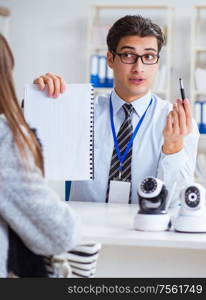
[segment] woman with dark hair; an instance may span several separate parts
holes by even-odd
[[[13,82],[12,73],[14,66],[14,59],[10,48],[5,38],[0,33],[0,145],[0,245],[0,277],[7,277],[10,270],[19,276],[36,277],[47,276],[43,256],[49,256],[71,250],[79,241],[75,215],[67,204],[59,199],[56,193],[51,190],[47,185],[43,177],[44,172],[43,165],[43,159],[39,143],[34,133],[29,127],[25,120],[18,102],[15,91]],[[26,268],[20,266],[19,258]]]

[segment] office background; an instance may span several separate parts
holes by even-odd
[[[110,0],[79,0],[75,1],[61,0],[34,0],[20,0],[16,1],[12,0],[0,0],[0,6],[5,6],[10,8],[12,14],[9,26],[9,39],[16,58],[15,76],[16,86],[18,92],[18,96],[22,98],[24,84],[30,82],[39,75],[49,71],[55,73],[60,74],[69,82],[85,82],[86,78],[87,48],[87,28],[89,15],[90,5],[95,4],[102,5],[170,5],[175,8],[175,12],[174,29],[175,33],[174,54],[174,77],[181,75],[184,80],[186,90],[188,95],[190,91],[189,80],[190,82],[190,52],[191,46],[190,42],[191,35],[190,33],[191,29],[192,9],[194,5],[205,5],[205,0],[143,0]],[[177,81],[172,84],[177,88]],[[178,89],[176,95],[179,96]]]

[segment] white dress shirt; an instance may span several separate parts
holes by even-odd
[[[195,166],[199,133],[197,126],[193,119],[193,128],[192,132],[184,138],[184,148],[176,154],[165,155],[162,151],[163,140],[163,132],[166,122],[166,118],[169,112],[172,108],[172,104],[165,100],[163,100],[150,92],[143,97],[132,102],[134,109],[132,117],[133,131],[139,120],[144,113],[149,104],[151,98],[153,99],[142,124],[135,138],[133,145],[131,173],[132,175],[132,203],[138,203],[137,189],[139,184],[145,177],[152,176],[156,177],[164,181],[169,191],[170,199],[173,204],[179,197],[179,193],[183,186],[192,182]],[[103,96],[99,96],[95,99],[94,138],[94,181],[80,181],[72,182],[71,193],[70,200],[101,202],[105,202],[111,159],[114,146],[110,120],[109,102],[110,94]],[[113,89],[112,96],[112,100],[114,119],[114,123],[117,134],[125,117],[125,114],[122,105],[126,103],[116,93]]]

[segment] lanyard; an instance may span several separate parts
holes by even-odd
[[[134,140],[138,132],[145,117],[147,111],[152,103],[152,98],[147,108],[142,116],[139,121],[131,137],[123,154],[124,155],[121,155],[119,147],[116,133],[114,124],[113,113],[113,108],[111,98],[111,94],[110,96],[110,116],[111,126],[114,142],[115,147],[120,164],[119,171],[120,169],[119,179],[121,178],[121,174],[122,168],[123,163],[129,151],[132,146]]]

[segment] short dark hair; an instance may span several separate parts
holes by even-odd
[[[165,42],[165,37],[161,29],[157,24],[153,23],[152,22],[149,18],[145,18],[140,15],[128,15],[119,19],[113,24],[108,33],[107,38],[107,42],[108,50],[112,52],[112,51],[116,51],[119,42],[123,37],[128,36],[136,35],[140,37],[143,37],[152,36],[156,37],[158,46],[158,53],[159,53],[162,47],[162,46]]]

